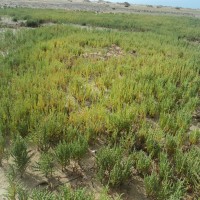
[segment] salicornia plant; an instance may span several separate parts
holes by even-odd
[[[5,145],[5,138],[1,132],[0,133],[0,168],[2,165],[2,160],[4,155]]]
[[[64,171],[64,169],[65,169],[68,164],[69,166],[71,155],[71,151],[69,143],[65,142],[67,141],[63,141],[61,142],[56,146],[55,151],[55,156],[58,162],[61,166],[62,167],[62,171]]]
[[[37,162],[35,166],[33,166],[34,170],[38,171],[47,178],[51,178],[53,174],[54,170],[54,160],[55,162],[53,155],[49,153],[42,153],[40,157],[38,162]]]
[[[97,174],[101,182],[109,184],[109,185],[114,187],[118,186],[128,179],[131,175],[132,159],[132,157],[123,158],[122,149],[121,149],[118,147],[109,148],[111,147],[106,147],[101,149],[100,149],[97,154],[97,162],[96,160],[97,166]]]
[[[13,142],[11,149],[11,155],[13,159],[14,165],[16,169],[19,173],[21,177],[22,177],[29,163],[30,163],[31,155],[29,155],[29,153],[26,142],[25,141],[21,136],[17,135],[16,139]]]

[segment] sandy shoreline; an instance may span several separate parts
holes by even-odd
[[[19,7],[31,8],[54,9],[62,9],[80,11],[90,11],[100,13],[138,13],[157,14],[172,15],[176,15],[194,17],[200,17],[200,10],[198,9],[189,9],[179,8],[167,7],[153,6],[135,5],[133,4],[128,7],[125,7],[124,3],[120,3],[100,2],[90,2],[79,0],[67,1],[69,0],[59,0],[55,1],[49,0],[1,0],[0,2],[0,6],[1,8],[8,7],[14,8]]]

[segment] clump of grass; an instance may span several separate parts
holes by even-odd
[[[5,146],[6,145],[5,136],[4,137],[1,131],[0,132],[0,167],[2,167],[2,161],[4,156]]]
[[[39,27],[41,23],[40,22],[40,21],[32,19],[29,19],[27,20],[25,25],[28,27],[30,27],[34,28]]]
[[[79,166],[81,165],[80,162],[81,158],[86,154],[88,147],[88,143],[85,137],[84,136],[80,136],[76,137],[73,139],[70,137],[73,137],[72,135],[70,136],[67,137],[72,139],[73,140],[68,142],[64,141],[63,141],[58,144],[55,149],[55,154],[58,161],[62,168],[62,170],[63,172],[66,167],[66,166],[70,164],[70,160],[76,161]],[[75,164],[74,166],[74,170],[76,168]]]
[[[146,142],[146,145],[148,153],[154,158],[160,157],[159,156],[161,149],[161,148],[158,142],[154,140],[149,137]]]
[[[195,131],[191,131],[189,134],[189,141],[191,145],[197,145],[200,141],[200,131],[198,130],[193,130]]]
[[[160,183],[158,177],[159,176],[155,173],[153,173],[150,175],[145,177],[144,180],[145,188],[148,196],[154,197],[155,198],[157,196],[160,189]]]
[[[24,173],[25,172],[27,167],[30,162],[31,156],[28,151],[27,145],[25,141],[21,136],[17,135],[15,140],[12,145],[11,150],[11,155],[13,159],[14,163],[14,167],[16,168],[17,172],[19,172],[20,176],[22,177]]]
[[[56,195],[52,193],[47,190],[41,191],[37,189],[34,189],[30,195],[29,193],[29,197],[31,197],[31,199],[45,199],[52,200],[56,198],[60,198],[58,196],[54,196]]]
[[[177,144],[174,137],[169,135],[166,137],[166,150],[169,156],[173,156],[176,151],[177,145]]]
[[[71,150],[69,146],[69,144],[68,144],[64,141],[62,142],[60,142],[55,149],[55,154],[56,158],[61,166],[62,166],[62,171],[64,171],[64,169],[65,169],[68,164],[69,166],[71,154]]]
[[[173,170],[171,165],[170,164],[170,160],[169,162],[168,156],[167,154],[162,152],[159,157],[159,176],[161,180],[165,179],[166,178],[172,178],[173,174]]]
[[[94,196],[86,191],[87,190],[83,188],[83,189],[72,190],[71,188],[65,187],[61,187],[60,190],[61,194],[59,195],[61,199],[62,198],[64,197],[65,199],[74,200],[93,200],[94,198]]]
[[[134,164],[139,173],[142,173],[140,174],[145,175],[150,174],[152,165],[151,161],[152,163],[152,161],[150,157],[146,155],[147,154],[143,151],[139,151],[141,152],[134,152],[133,155],[134,160]]]
[[[39,160],[34,167],[34,170],[41,172],[42,176],[43,175],[47,178],[51,178],[53,174],[54,170],[54,156],[53,158],[52,154],[48,153],[42,153]]]
[[[17,17],[13,17],[12,20],[13,22],[17,22],[18,20],[18,18]]]
[[[107,183],[112,186],[115,187],[120,185],[130,177],[131,173],[132,162],[131,157],[127,158],[128,159],[123,159],[122,151],[123,150],[117,147],[111,148],[107,147],[102,149],[97,153],[97,170],[98,170],[97,174],[101,182]]]

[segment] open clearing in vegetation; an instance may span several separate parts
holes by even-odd
[[[87,12],[79,12],[60,10],[50,10],[19,8],[8,8],[0,10],[2,32],[0,34],[0,164],[2,160],[2,171],[7,171],[8,181],[8,194],[10,198],[20,197],[24,199],[82,199],[86,200],[97,199],[128,199],[132,200],[151,199],[169,199],[173,200],[186,199],[198,199],[200,195],[200,161],[199,100],[199,88],[200,84],[199,73],[200,60],[199,51],[200,32],[199,19],[184,17],[142,15],[110,14],[98,14]],[[5,31],[6,25],[5,20],[10,18],[15,21],[8,26],[17,28],[18,31]],[[55,24],[49,27],[47,23]],[[32,28],[27,29],[23,26]]]

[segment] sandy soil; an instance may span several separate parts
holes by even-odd
[[[0,7],[19,7],[40,8],[62,9],[71,10],[77,10],[98,12],[115,13],[143,13],[154,14],[181,15],[195,17],[200,17],[200,9],[189,9],[166,7],[155,6],[133,5],[127,7],[122,3],[111,3],[102,1],[96,2],[88,2],[88,0],[55,0],[57,1],[49,0],[1,0],[0,3]]]
[[[6,194],[6,189],[8,186],[7,177],[6,179],[5,173],[5,169],[0,167],[0,200],[1,200],[5,199],[4,195]]]

